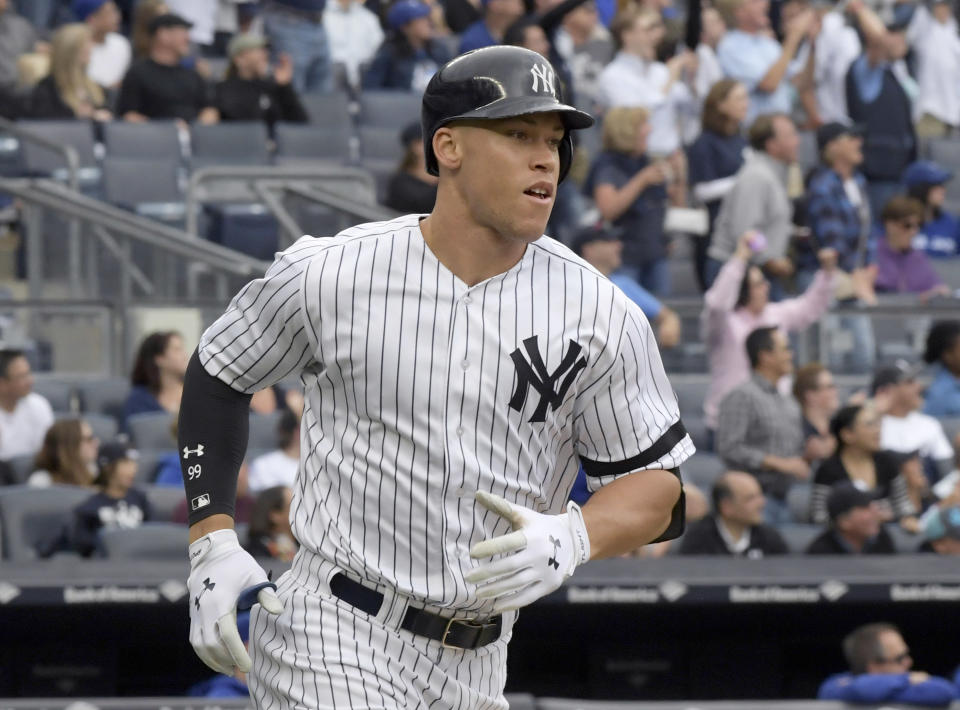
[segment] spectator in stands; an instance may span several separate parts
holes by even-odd
[[[106,101],[103,89],[88,76],[87,70],[92,44],[90,29],[86,24],[76,23],[61,26],[53,36],[51,44],[51,72],[32,89],[26,112],[33,119],[67,119],[80,118],[107,121],[112,120],[112,114],[106,108]]]
[[[327,0],[271,0],[263,5],[262,16],[264,32],[270,41],[271,49],[277,54],[286,54],[292,57],[294,66],[293,87],[298,93],[326,93],[332,89],[333,81],[329,44],[322,17]]]
[[[615,50],[611,35],[599,20],[595,0],[585,0],[567,13],[562,20],[562,24],[555,34],[553,40],[554,48],[570,69],[573,86],[573,95],[578,105],[591,110],[599,103],[599,77],[604,68],[612,60]]]
[[[895,549],[892,539],[882,525],[882,516],[871,494],[857,488],[853,483],[845,482],[833,487],[827,499],[826,507],[829,519],[829,523],[823,532],[812,541],[805,552],[810,555],[860,554],[894,554]]]
[[[246,550],[256,558],[271,558],[287,562],[292,560],[298,546],[290,525],[290,507],[292,495],[291,490],[288,486],[279,485],[261,491],[257,496],[251,515],[249,526],[249,534]]]
[[[836,440],[830,429],[830,421],[839,408],[837,389],[832,373],[820,363],[812,362],[799,368],[794,379],[793,394],[801,408],[804,443],[803,458],[812,464],[832,456],[836,448]]]
[[[214,105],[222,121],[264,121],[271,129],[277,121],[303,123],[308,122],[308,115],[292,85],[293,65],[289,55],[281,54],[272,72],[265,38],[250,34],[239,34],[230,40],[227,49],[230,62],[225,79],[216,85],[214,95]]]
[[[878,409],[883,415],[881,422],[881,448],[902,453],[920,452],[932,481],[940,480],[954,469],[954,451],[940,423],[934,418],[920,411],[923,404],[921,388],[912,370],[904,363],[900,362],[893,366],[886,366],[877,370],[872,381],[871,392]]]
[[[152,40],[152,36],[149,28],[156,17],[170,13],[170,9],[164,0],[138,0],[134,9],[132,25],[132,47],[134,60],[144,59],[149,56]]]
[[[662,348],[674,347],[679,343],[682,327],[681,322],[676,312],[665,305],[628,275],[619,270],[622,263],[622,253],[623,243],[617,230],[599,225],[582,229],[573,242],[572,250],[615,284],[640,308],[648,319],[656,325],[658,342]]]
[[[804,444],[801,413],[798,405],[793,399],[778,392],[777,386],[782,377],[793,373],[793,354],[786,336],[777,326],[756,328],[746,339],[746,349],[752,371],[750,379],[730,391],[720,402],[716,435],[717,452],[731,469],[746,471],[755,476],[767,497],[766,518],[772,525],[790,521],[790,517],[786,502],[787,492],[794,481],[807,481],[810,475],[809,463],[802,457]]]
[[[475,22],[462,33],[459,50],[460,54],[474,49],[501,44],[506,29],[523,15],[525,11],[523,2],[519,0],[481,0],[483,17]]]
[[[154,18],[150,24],[151,43],[149,56],[134,63],[123,80],[117,103],[117,114],[126,120],[142,122],[151,119],[178,119],[185,122],[216,123],[219,118],[216,108],[212,105],[210,93],[204,80],[196,70],[182,66],[181,61],[189,55],[190,45],[188,30],[191,24],[177,15],[165,14]]]
[[[684,515],[688,530],[694,524],[706,517],[710,511],[709,503],[703,492],[693,483],[685,481],[683,485],[685,505]],[[683,540],[683,535],[679,539],[669,540],[644,545],[631,553],[623,556],[628,558],[657,559],[666,556],[670,549],[678,550]],[[574,488],[580,483],[580,475],[586,476],[578,473],[578,478]],[[586,490],[586,484],[584,480],[582,489]]]
[[[651,130],[648,110],[641,108],[618,107],[609,110],[603,118],[602,152],[596,156],[584,185],[584,192],[593,199],[602,217],[620,229],[624,244],[623,255],[623,271],[653,294],[662,297],[669,293],[669,273],[667,261],[667,237],[663,228],[667,204],[667,184],[673,172],[665,161],[652,161],[647,155],[647,140]]]
[[[77,552],[88,558],[99,549],[99,535],[102,530],[125,529],[135,528],[151,519],[151,507],[145,494],[133,486],[137,472],[139,453],[130,447],[124,439],[101,445],[98,455],[99,474],[94,483],[100,490],[78,506],[74,512],[73,544]]]
[[[538,53],[546,59],[550,60],[551,44],[546,34],[534,16],[523,16],[506,29],[503,39],[503,44],[511,46],[519,46]],[[569,90],[569,78],[562,75],[558,67],[554,66],[555,71],[563,86]]]
[[[713,87],[724,78],[723,70],[716,55],[717,48],[727,31],[727,27],[722,15],[716,7],[707,5],[701,9],[701,30],[698,44],[695,51],[697,59],[697,66],[693,82],[693,90],[696,96],[702,100],[706,98]],[[744,121],[748,107],[748,95],[744,97],[743,114],[738,123]],[[747,87],[743,87],[745,94]],[[723,101],[723,97],[718,100]]]
[[[908,648],[897,627],[887,623],[873,623],[859,627],[843,640],[843,650],[851,672],[833,675],[821,684],[817,699],[865,704],[904,703],[921,706],[947,706],[957,697],[957,689],[950,681],[930,675],[925,672],[912,671],[913,661]]]
[[[750,105],[747,118],[749,123],[762,114],[788,114],[791,108],[791,94],[788,71],[802,40],[807,38],[815,21],[814,13],[808,9],[797,15],[789,26],[782,46],[770,35],[769,4],[767,0],[725,0],[720,6],[733,28],[726,33],[717,48],[717,57],[725,75],[742,83],[750,90]]]
[[[707,235],[694,240],[694,248],[696,275],[703,291],[707,288],[705,268],[712,235],[723,199],[734,187],[737,173],[743,165],[747,144],[741,133],[743,121],[748,110],[749,96],[745,86],[735,80],[721,79],[713,85],[705,95],[702,116],[702,132],[687,149],[689,181],[694,199],[707,208],[709,218]]]
[[[292,411],[284,409],[281,414],[276,428],[277,448],[254,459],[250,464],[249,483],[250,492],[254,494],[275,486],[285,486],[292,487],[300,462],[300,420]]]
[[[384,35],[379,19],[376,14],[367,8],[361,0],[332,0],[326,4],[323,14],[323,22],[329,43],[332,64],[343,66],[347,85],[352,88],[360,88],[361,68],[365,68],[372,60],[383,41]]]
[[[647,143],[647,151],[657,158],[670,158],[671,166],[679,179],[685,172],[685,161],[681,150],[682,142],[680,127],[683,114],[695,109],[691,85],[697,56],[688,50],[675,55],[666,64],[657,60],[656,50],[664,34],[664,22],[656,11],[640,9],[637,5],[628,5],[616,15],[611,30],[619,50],[614,59],[604,69],[599,78],[599,97],[602,104],[608,107],[643,107],[649,112],[650,134]]]
[[[881,450],[881,419],[873,404],[862,405],[851,405],[841,408],[831,420],[831,433],[837,442],[837,453],[821,463],[814,476],[810,502],[810,517],[813,523],[823,524],[828,520],[827,501],[833,487],[842,482],[851,482],[860,490],[868,492],[874,500],[883,521],[899,521],[902,527],[912,533],[920,529],[916,516],[918,512],[909,494],[907,482],[900,469],[901,458],[891,452]]]
[[[27,485],[34,487],[47,487],[51,485],[65,485],[90,486],[97,474],[97,457],[99,441],[86,421],[78,418],[56,420],[45,433],[42,446],[35,460],[35,470],[26,481]]]
[[[904,85],[910,80],[900,60],[905,55],[907,48],[902,27],[892,26],[889,31],[876,36],[867,35],[865,50],[851,65],[846,77],[846,97],[848,114],[852,122],[864,126],[864,159],[862,171],[867,179],[871,213],[875,216],[880,214],[888,200],[900,190],[900,179],[906,167],[916,159],[917,146],[911,112],[911,102]]]
[[[38,49],[38,37],[33,27],[28,20],[22,17],[10,6],[11,0],[0,0],[0,89],[11,91],[16,88],[18,75],[17,66],[18,58],[22,55]]]
[[[761,269],[749,263],[753,252],[749,244],[754,235],[748,232],[740,237],[735,254],[724,266],[713,285],[705,294],[705,307],[701,319],[701,329],[709,359],[710,380],[704,404],[706,423],[709,429],[716,430],[718,404],[729,391],[749,379],[751,369],[744,347],[747,336],[757,327],[774,325],[788,332],[802,331],[822,317],[829,307],[833,291],[833,275],[837,254],[828,248],[820,253],[821,271],[802,296],[775,303],[769,301],[770,286]]]
[[[924,3],[917,3],[906,31],[906,40],[914,55],[918,92],[914,104],[914,115],[917,119],[916,130],[918,138],[943,138],[956,131],[960,123],[960,84],[956,80],[957,69],[960,64],[960,38],[951,3],[947,0],[933,0],[929,7]]]
[[[942,555],[960,556],[960,507],[953,505],[937,510],[933,515],[925,516],[925,524],[922,531],[924,542],[918,552],[931,552]]]
[[[874,281],[876,274],[870,237],[872,227],[866,181],[857,168],[863,162],[862,139],[857,129],[840,123],[828,123],[819,127],[816,136],[822,163],[810,179],[805,198],[806,216],[810,234],[808,239],[798,244],[795,260],[797,271],[797,288],[804,289],[812,282],[817,266],[816,252],[823,247],[834,248],[838,254],[835,294],[839,303],[850,306],[875,304]],[[850,333],[854,339],[849,361],[851,368],[858,372],[870,372],[875,364],[875,346],[872,324],[867,315],[843,314],[832,328]],[[838,369],[841,364],[831,351],[831,365]]]
[[[249,698],[249,690],[246,680],[246,673],[236,668],[233,675],[219,674],[191,686],[186,693],[186,697],[219,698]],[[237,625],[240,638],[244,645],[248,649],[249,639],[250,611],[237,612]]]
[[[948,320],[935,323],[928,334],[924,356],[925,362],[934,366],[935,375],[925,394],[924,412],[928,415],[936,417],[960,417],[960,320]]]
[[[442,65],[451,58],[445,45],[436,38],[430,15],[431,9],[427,4],[418,0],[399,0],[389,10],[387,18],[391,33],[380,47],[363,79],[363,89],[389,89],[422,93],[431,78]],[[495,2],[507,2],[511,0],[491,0]]]
[[[405,127],[400,135],[400,140],[404,147],[404,155],[396,171],[388,183],[385,201],[386,206],[405,214],[413,213],[427,214],[432,211],[436,199],[438,178],[428,173],[426,167],[421,123],[417,122]]]
[[[932,161],[918,161],[908,166],[902,178],[910,196],[924,204],[925,210],[924,223],[915,237],[912,244],[914,248],[925,251],[931,258],[950,258],[960,256],[960,218],[944,210],[944,204],[946,197],[946,183],[953,179],[953,174]]]
[[[188,358],[181,335],[174,331],[162,331],[148,334],[141,343],[133,368],[131,378],[132,387],[124,406],[123,425],[131,415],[150,412],[178,413],[182,391],[182,385]]]
[[[926,253],[913,247],[912,243],[924,219],[924,206],[912,197],[895,196],[885,205],[881,214],[883,231],[877,241],[877,271],[875,286],[878,292],[909,293],[918,295],[922,302],[937,296],[949,296],[952,290],[942,281]]]
[[[789,550],[785,542],[776,529],[764,523],[764,495],[756,479],[748,473],[737,471],[728,471],[718,478],[712,490],[713,514],[689,526],[681,540],[680,553],[692,555],[729,555],[757,559],[770,555],[787,554]]]
[[[54,422],[53,412],[49,402],[41,395],[32,391],[34,380],[29,362],[23,351],[11,349],[0,350],[0,460],[8,460],[15,457],[35,454],[40,450],[46,431]]]
[[[794,265],[787,255],[792,228],[792,206],[787,193],[788,168],[797,158],[799,139],[794,123],[787,115],[767,114],[757,118],[749,128],[749,143],[753,150],[740,170],[736,173],[734,185],[723,199],[711,239],[705,271],[707,286],[711,285],[725,262],[733,255],[740,237],[750,229],[765,235],[763,241],[752,256],[752,262],[759,264],[771,282],[774,300],[781,300],[785,292],[784,280],[794,275]]]
[[[114,0],[72,0],[72,10],[77,20],[86,24],[90,31],[92,40],[92,46],[89,63],[87,67],[87,76],[98,85],[110,89],[117,88],[130,65],[132,52],[129,40],[119,33],[121,15]]]

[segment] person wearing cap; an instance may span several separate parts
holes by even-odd
[[[916,294],[923,303],[934,297],[951,295],[952,291],[942,280],[934,268],[930,259],[924,251],[914,248],[913,241],[924,221],[924,205],[917,200],[906,196],[895,196],[886,203],[881,213],[882,231],[877,239],[876,250],[876,271],[875,287],[878,292]]]
[[[379,49],[363,78],[363,89],[383,89],[422,92],[431,78],[442,65],[451,58],[446,46],[436,38],[429,5],[419,0],[399,0],[388,10],[387,19],[391,32]]]
[[[122,438],[115,441],[101,444],[97,459],[99,473],[93,484],[101,489],[75,508],[72,539],[75,550],[83,556],[89,557],[99,550],[99,535],[102,530],[125,529],[135,528],[151,519],[151,508],[145,493],[134,486],[138,468],[139,453],[129,445],[128,441]]]
[[[954,319],[936,322],[928,333],[924,355],[924,361],[934,367],[934,377],[925,394],[924,414],[936,417],[960,417],[960,320]]]
[[[881,367],[875,372],[871,386],[871,394],[878,409],[883,415],[881,422],[881,445],[883,449],[904,453],[918,452],[923,460],[932,481],[940,480],[954,469],[954,451],[939,421],[933,417],[920,411],[923,405],[921,386],[916,377],[916,370],[903,362],[894,365]]]
[[[121,15],[114,0],[72,0],[71,8],[76,19],[89,27],[93,41],[87,72],[88,77],[101,86],[112,89],[117,88],[130,65],[132,52],[129,40],[119,33]]]
[[[500,44],[508,27],[516,21],[524,14],[525,10],[522,0],[481,0],[482,12],[482,17],[467,28],[461,35],[459,50],[460,54],[475,49]]]
[[[251,34],[239,34],[232,38],[228,46],[228,54],[230,61],[225,78],[214,87],[214,105],[219,113],[221,121],[263,121],[271,128],[278,121],[304,123],[308,121],[308,115],[292,85],[293,67],[291,58],[285,54],[280,54],[272,72],[265,38]]]
[[[623,243],[617,230],[598,225],[584,228],[577,234],[571,247],[573,251],[615,284],[635,303],[640,307],[646,317],[657,326],[657,337],[661,347],[668,348],[676,346],[681,337],[682,325],[678,315],[654,296],[629,275],[621,270]]]
[[[960,556],[960,506],[955,505],[936,509],[931,515],[925,516],[925,523],[922,530],[924,540],[917,552],[934,553],[942,555]]]
[[[178,119],[187,123],[195,121],[206,124],[217,123],[219,115],[212,102],[212,97],[205,81],[196,70],[182,66],[181,62],[190,53],[189,22],[178,15],[167,13],[156,17],[148,24],[151,40],[149,56],[133,64],[123,80],[117,102],[117,114],[129,121],[142,122],[151,119]]]
[[[404,154],[395,172],[390,178],[383,204],[402,213],[415,213],[426,214],[432,211],[436,200],[438,179],[427,171],[424,152],[422,127],[419,121],[408,125],[401,131],[399,139],[404,148]]]
[[[896,550],[892,539],[882,524],[882,515],[872,494],[859,489],[852,482],[845,482],[834,485],[825,503],[829,521],[825,530],[811,542],[804,552],[809,555],[868,554],[894,554]]]
[[[906,31],[906,40],[914,54],[918,92],[913,106],[917,136],[922,139],[935,138],[944,138],[954,133],[960,125],[960,84],[957,80],[957,70],[960,65],[960,39],[958,27],[950,0],[933,0],[929,3],[917,2]]]
[[[924,160],[913,163],[904,172],[903,179],[908,195],[923,203],[925,210],[925,221],[911,243],[914,248],[925,251],[931,258],[950,258],[960,256],[960,219],[943,208],[946,197],[946,183],[953,179],[953,173],[945,169],[933,161]]]
[[[828,520],[827,501],[834,486],[840,483],[849,482],[872,495],[884,521],[898,521],[904,529],[914,532],[918,529],[917,510],[910,496],[907,480],[901,471],[901,456],[881,449],[881,416],[872,404],[851,405],[841,408],[831,420],[830,431],[837,443],[837,451],[821,463],[814,474],[810,500],[810,520],[820,525]]]
[[[333,0],[326,5],[323,15],[323,22],[330,46],[331,63],[343,67],[347,84],[350,88],[359,88],[361,80],[361,70],[372,60],[383,41],[384,35],[378,16],[365,6],[362,0]]]
[[[886,623],[870,623],[857,628],[843,640],[843,652],[849,666],[849,672],[835,674],[826,679],[820,687],[817,696],[818,700],[830,700],[875,706],[882,703],[905,703],[914,706],[939,707],[946,706],[959,696],[957,687],[947,679],[913,670],[913,657],[897,626]]]

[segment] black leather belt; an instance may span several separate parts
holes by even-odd
[[[475,649],[496,641],[500,636],[503,618],[499,615],[481,622],[471,620],[448,618],[414,607],[408,607],[400,626],[404,630],[441,642],[444,647],[463,649]],[[374,616],[379,612],[384,600],[384,595],[349,578],[341,573],[337,573],[331,580],[330,589],[335,596],[367,614]]]

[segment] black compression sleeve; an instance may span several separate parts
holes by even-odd
[[[178,436],[179,453],[186,492],[189,524],[193,524],[213,514],[221,513],[233,516],[235,504],[238,473],[246,452],[249,428],[249,404],[251,396],[235,390],[206,372],[199,359],[199,354],[196,350],[191,358],[186,371],[179,415]]]

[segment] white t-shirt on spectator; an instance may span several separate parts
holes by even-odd
[[[323,24],[327,34],[330,51],[331,62],[343,64],[350,86],[359,86],[361,68],[372,60],[384,38],[384,34],[377,16],[359,2],[353,1],[346,9],[336,0],[328,0],[323,15]]]
[[[860,54],[862,49],[860,41],[854,29],[847,25],[841,13],[833,11],[825,14],[822,20],[821,30],[815,41],[814,76],[816,102],[821,119],[824,123],[833,122],[849,123],[846,99],[846,78],[850,65]],[[808,51],[809,44],[803,47]]]
[[[42,446],[43,438],[55,419],[50,404],[44,397],[36,393],[30,393],[18,402],[12,413],[0,408],[0,460],[8,460],[15,457],[36,454]]]
[[[118,85],[129,67],[131,60],[131,45],[127,38],[117,33],[107,33],[102,44],[93,43],[87,73],[88,77],[101,86],[108,88]]]
[[[902,453],[918,451],[922,457],[930,458],[936,461],[953,458],[953,449],[945,434],[941,424],[934,417],[915,411],[905,417],[883,416],[881,424],[881,448]]]
[[[192,23],[189,34],[192,42],[203,45],[212,45],[217,23],[220,0],[165,0],[170,12],[181,16]]]
[[[924,114],[929,114],[942,121],[954,126],[960,125],[960,85],[957,75],[960,64],[960,38],[956,20],[951,17],[946,23],[939,23],[925,6],[918,5],[907,29],[906,38],[917,57],[917,79],[920,93],[914,103],[914,116],[916,120]]]
[[[276,486],[285,486],[292,487],[299,465],[299,459],[291,457],[279,449],[262,455],[254,459],[250,464],[249,477],[249,488],[252,494]]]

